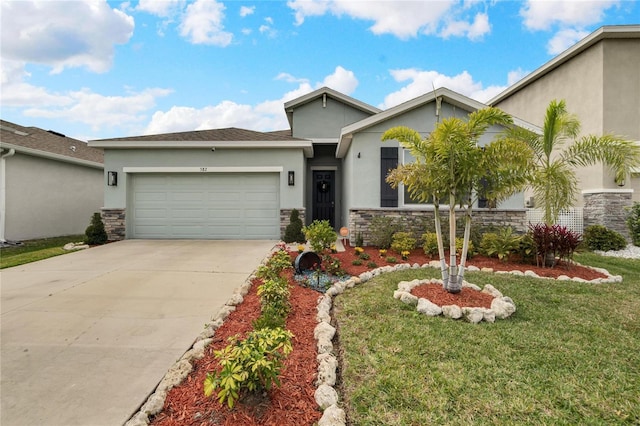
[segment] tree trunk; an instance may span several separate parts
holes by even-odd
[[[444,245],[442,235],[439,205],[438,203],[434,203],[434,220],[438,246],[439,257],[441,268],[441,274],[443,282],[443,288],[447,290],[449,278],[446,262],[444,249]]]
[[[472,213],[472,205],[470,199],[467,208],[465,218],[465,227],[463,247],[458,275],[458,282],[461,287],[464,281],[464,276],[466,261],[468,253],[471,227],[472,219],[471,215]]]
[[[449,275],[449,284],[445,289],[450,293],[459,293],[461,290],[461,284],[458,282],[457,271],[456,236],[456,225],[455,202],[455,194],[452,192],[449,197],[449,215],[450,237],[450,252]]]

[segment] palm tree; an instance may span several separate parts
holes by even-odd
[[[413,155],[416,161],[410,164],[400,165],[389,173],[386,179],[394,188],[403,183],[412,197],[423,202],[431,200],[434,205],[434,213],[439,255],[444,289],[452,293],[461,292],[469,243],[473,203],[483,188],[485,198],[496,203],[523,189],[527,181],[527,172],[531,159],[532,152],[521,140],[505,138],[497,140],[483,147],[478,146],[479,139],[491,125],[511,126],[512,122],[511,116],[496,108],[485,108],[471,113],[466,121],[458,117],[447,118],[437,124],[433,132],[425,139],[416,131],[404,126],[391,128],[382,135],[382,141],[396,140]],[[447,270],[441,227],[440,205],[443,201],[449,205],[450,260]],[[465,210],[465,228],[463,249],[458,267],[455,242],[456,236],[456,204]]]
[[[507,137],[523,141],[528,144],[535,154],[530,186],[533,191],[535,204],[542,206],[544,213],[544,222],[549,225],[556,223],[560,212],[574,205],[578,188],[578,182],[575,171],[575,167],[582,167],[602,163],[610,167],[615,173],[616,182],[624,180],[632,168],[640,166],[640,146],[631,141],[611,135],[598,136],[590,135],[578,138],[580,130],[580,123],[576,116],[567,112],[565,100],[553,100],[547,108],[543,128],[543,134],[539,135],[522,128],[511,128]]]

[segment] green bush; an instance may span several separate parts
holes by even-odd
[[[364,241],[363,237],[361,232],[357,232],[359,233],[356,233],[355,242],[355,246],[358,247],[363,247]]]
[[[368,253],[364,252],[363,252],[359,254],[358,257],[363,260],[368,260],[370,259],[370,255]]]
[[[456,253],[459,257],[462,253],[462,252],[464,240],[462,237],[458,237],[457,239],[456,237]],[[469,243],[467,256],[468,258],[472,257],[475,252],[475,247],[472,240],[470,238]]]
[[[374,261],[370,261],[367,263],[367,267],[370,268],[377,268],[378,266]]]
[[[407,232],[395,232],[392,237],[391,249],[398,253],[401,253],[405,251],[411,251],[415,248],[416,244],[416,240],[411,233]]]
[[[629,229],[632,242],[635,246],[640,246],[640,202],[635,202],[629,209],[629,214],[626,220],[627,225]]]
[[[302,228],[305,236],[315,253],[321,253],[335,243],[337,238],[337,235],[328,220],[315,220],[308,226]]]
[[[363,264],[363,261],[360,259],[355,259],[350,263],[355,266],[359,266]]]
[[[501,229],[496,233],[489,232],[484,234],[481,243],[481,252],[490,257],[496,257],[503,261],[508,260],[509,256],[517,251],[520,246],[521,236],[515,235],[511,227],[506,227]]]
[[[86,240],[86,244],[91,245],[101,245],[107,243],[108,237],[104,225],[102,221],[100,213],[95,212],[91,219],[91,224],[86,228],[85,232]]]
[[[393,240],[393,235],[400,230],[400,226],[394,218],[383,216],[377,216],[372,219],[370,224],[371,244],[376,247],[386,249],[390,248]]]
[[[583,235],[584,240],[590,250],[610,251],[611,250],[620,250],[626,247],[627,243],[625,239],[621,234],[602,225],[593,225],[586,228]]]
[[[290,216],[290,222],[286,227],[284,236],[283,240],[287,243],[305,243],[306,241],[304,233],[302,232],[303,226],[302,221],[299,216],[299,211],[296,209],[292,209]]]
[[[385,259],[387,263],[391,263],[393,264],[397,263],[397,258],[393,256],[389,256]]]
[[[266,328],[250,332],[243,341],[238,335],[229,338],[230,344],[224,348],[213,353],[223,369],[219,372],[208,373],[204,382],[204,395],[211,396],[219,387],[220,390],[217,395],[218,400],[222,405],[226,402],[229,408],[233,408],[234,404],[240,397],[243,390],[251,392],[269,390],[273,385],[280,386],[279,376],[283,365],[283,361],[292,350],[292,333],[281,328]]]
[[[427,232],[422,235],[423,247],[424,253],[427,255],[434,256],[438,255],[438,250],[437,233]]]

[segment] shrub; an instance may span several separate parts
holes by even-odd
[[[640,246],[640,202],[635,202],[629,209],[629,214],[627,217],[626,222],[629,229],[632,242],[635,246]]]
[[[87,239],[86,244],[93,245],[99,245],[107,243],[108,238],[100,213],[96,212],[92,216],[90,225],[85,229],[85,235]]]
[[[509,256],[514,253],[519,249],[521,238],[522,236],[514,235],[511,227],[506,227],[501,229],[498,233],[485,233],[482,239],[481,245],[481,249],[483,253],[490,257],[496,257],[503,261],[508,260]]]
[[[427,232],[422,235],[423,244],[423,248],[426,255],[429,255],[433,256],[438,255],[438,251],[437,234],[435,233]]]
[[[456,238],[456,253],[459,257],[460,256],[462,252],[464,241],[465,240],[461,237],[457,237],[459,238]],[[475,248],[472,240],[470,238],[469,243],[467,257],[472,257],[472,256],[475,252]]]
[[[352,265],[357,266],[359,266],[363,264],[363,261],[360,259],[355,259],[352,261]]]
[[[386,258],[386,262],[388,263],[392,263],[393,264],[397,263],[397,258],[393,256],[389,256]]]
[[[243,341],[238,335],[229,338],[230,344],[224,348],[213,353],[223,369],[219,372],[208,373],[204,382],[204,394],[209,397],[220,387],[217,397],[220,403],[226,403],[231,409],[244,389],[250,392],[265,390],[269,390],[273,385],[280,386],[279,376],[283,365],[283,360],[292,350],[291,340],[293,337],[292,333],[281,328],[266,328],[250,332]]]
[[[358,257],[363,260],[368,260],[370,259],[370,255],[368,253],[364,252],[363,252],[359,254]]]
[[[518,248],[517,252],[523,262],[528,263],[534,263],[536,250],[535,249],[535,245],[531,233],[527,233],[521,237]]]
[[[290,222],[286,227],[284,236],[283,240],[287,243],[302,243],[306,242],[305,236],[302,231],[303,225],[302,221],[299,216],[299,211],[296,209],[292,209],[290,216]]]
[[[550,226],[546,224],[538,224],[534,225],[530,225],[530,233],[533,243],[535,249],[535,253],[538,259],[542,259],[543,266],[555,267],[555,258],[558,257],[562,260],[565,259],[570,259],[581,242],[582,238],[579,234],[569,230],[566,226],[556,225]]]
[[[370,261],[367,263],[367,267],[372,268],[377,268],[378,266],[374,261]]]
[[[371,240],[371,244],[377,247],[385,249],[390,248],[393,238],[393,234],[399,231],[400,225],[393,218],[384,216],[377,216],[372,219],[370,224]]]
[[[415,248],[416,244],[416,240],[411,233],[407,232],[395,232],[392,238],[391,249],[398,253],[409,251],[409,252]]]
[[[585,242],[590,250],[610,251],[611,250],[620,250],[626,247],[627,243],[625,239],[621,234],[602,225],[593,225],[586,228],[583,235]]]
[[[355,241],[355,245],[358,247],[362,247],[364,244],[364,240],[361,232],[357,232],[359,233],[356,233]]]
[[[331,226],[329,220],[314,220],[309,226],[303,227],[303,231],[306,238],[309,242],[314,252],[320,253],[334,244],[337,238],[337,234]]]
[[[338,276],[343,276],[347,274],[342,267],[340,260],[329,255],[325,255],[322,259],[322,263],[324,266],[325,272],[331,275]]]

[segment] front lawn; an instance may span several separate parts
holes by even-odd
[[[509,319],[475,325],[440,317],[428,317],[392,297],[399,281],[429,277],[440,278],[436,269],[412,270],[382,275],[335,298],[334,312],[337,323],[342,367],[341,399],[351,425],[414,425],[437,424],[459,425],[566,424],[640,424],[640,260],[628,260],[583,254],[575,256],[578,262],[606,268],[610,273],[623,275],[624,283],[599,285],[480,273],[468,273],[467,280],[481,286],[492,284],[515,301],[518,311]]]
[[[70,242],[79,242],[85,239],[85,235],[73,235],[69,236],[65,236],[24,241],[22,245],[11,247],[0,248],[0,269],[16,266],[68,253],[70,252],[62,249],[63,246]]]

